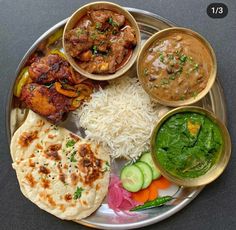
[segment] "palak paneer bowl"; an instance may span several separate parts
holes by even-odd
[[[172,110],[162,117],[153,130],[151,141],[151,149],[153,160],[160,171],[162,175],[174,183],[179,185],[188,187],[203,186],[213,181],[221,175],[228,163],[231,153],[231,143],[230,136],[226,127],[212,112],[197,106],[184,106]]]
[[[151,36],[145,43],[141,50],[137,60],[137,71],[140,82],[145,90],[155,101],[168,106],[175,107],[192,104],[203,98],[210,90],[215,80],[217,68],[216,57],[211,45],[199,34],[189,29],[178,27],[172,27],[158,32]]]
[[[90,3],[78,9],[68,20],[64,29],[62,43],[68,60],[75,70],[84,76],[91,79],[98,80],[108,80],[116,78],[127,72],[132,66],[136,60],[141,46],[141,37],[138,25],[133,16],[125,9],[117,4],[102,1]]]

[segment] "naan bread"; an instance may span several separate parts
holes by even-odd
[[[109,176],[110,164],[109,153],[101,147],[78,136],[63,128],[53,125],[30,110],[26,120],[22,126],[17,130],[12,138],[11,145],[11,153],[13,161],[13,168],[15,169],[22,193],[29,199],[44,210],[62,219],[73,220],[77,220],[87,217],[99,207],[103,200],[107,192],[109,181]]]

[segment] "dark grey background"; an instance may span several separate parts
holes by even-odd
[[[24,198],[19,189],[14,171],[11,166],[11,164],[5,126],[5,110],[8,92],[14,78],[15,71],[19,62],[27,50],[39,36],[56,23],[67,17],[74,11],[83,4],[90,1],[74,0],[0,0],[0,91],[1,111],[0,128],[0,229],[20,229],[24,230],[47,229],[88,229],[72,222],[61,221],[41,210]],[[122,0],[115,1],[123,6],[140,8],[160,15],[174,22],[179,25],[191,28],[197,31],[207,38],[215,49],[218,61],[218,75],[224,89],[228,112],[228,126],[231,136],[233,145],[236,137],[236,121],[235,117],[236,111],[235,103],[236,95],[236,54],[236,1],[222,0],[229,8],[229,12],[227,17],[223,19],[212,19],[207,16],[206,9],[209,4],[216,1],[200,0],[131,0],[128,1]],[[197,198],[181,211],[168,219],[144,229],[182,229],[186,230],[211,229],[236,229],[236,165],[236,153],[234,149],[229,165],[221,177],[204,189]]]

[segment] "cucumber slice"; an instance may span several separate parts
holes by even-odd
[[[144,181],[144,177],[141,171],[137,166],[133,165],[127,165],[122,169],[120,178],[123,186],[126,190],[132,192],[136,192],[140,190],[141,190]]]
[[[147,152],[145,153],[141,156],[140,161],[147,163],[151,168],[152,170],[152,178],[153,180],[159,178],[161,175],[159,171],[155,165],[154,163],[150,152]]]
[[[142,172],[144,177],[144,181],[142,186],[142,190],[143,189],[147,188],[151,183],[152,181],[152,170],[150,166],[146,163],[141,161],[139,161],[134,164],[134,165],[138,167],[141,171]]]

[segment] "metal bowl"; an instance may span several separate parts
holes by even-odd
[[[138,56],[137,63],[137,73],[140,81],[145,91],[156,101],[161,104],[173,107],[177,107],[181,106],[188,105],[195,103],[200,100],[209,92],[215,81],[217,69],[217,66],[216,57],[213,49],[207,40],[199,34],[192,30],[186,28],[178,27],[171,27],[173,28],[168,28],[160,31],[152,35],[145,43],[140,52]],[[145,84],[144,78],[142,64],[145,61],[143,57],[146,52],[153,44],[154,43],[161,39],[162,39],[171,34],[176,33],[176,32],[182,34],[187,34],[199,40],[204,47],[205,47],[209,54],[211,61],[211,70],[207,85],[196,97],[194,97],[184,100],[174,101],[166,100],[160,97],[159,97],[148,88],[146,82]],[[195,51],[198,52],[198,50]]]
[[[230,136],[226,127],[215,115],[207,110],[200,107],[194,106],[186,106],[171,110],[171,111],[162,117],[154,129],[152,134],[151,141],[151,150],[153,159],[156,165],[160,171],[162,175],[174,183],[183,186],[189,187],[202,186],[207,184],[213,181],[221,175],[226,167],[230,158],[231,152],[231,143]],[[193,112],[198,113],[204,115],[210,119],[214,123],[218,126],[221,132],[223,143],[221,150],[220,150],[218,159],[215,163],[204,175],[194,178],[184,178],[175,176],[166,170],[161,164],[158,159],[158,153],[156,147],[156,138],[159,131],[162,125],[172,116],[176,114],[183,113],[185,112]]]
[[[99,2],[95,2],[85,5],[74,12],[67,22],[64,28],[62,43],[63,41],[63,47],[68,60],[74,69],[78,72],[84,76],[91,79],[98,80],[110,80],[119,77],[128,71],[132,66],[136,60],[141,47],[141,37],[139,28],[137,23],[133,16],[125,9],[122,7],[116,4],[108,2],[104,2],[103,1]],[[119,13],[123,14],[130,24],[131,26],[135,31],[136,36],[137,40],[137,44],[133,51],[131,56],[125,64],[118,69],[115,73],[111,74],[93,74],[89,73],[83,69],[78,66],[74,58],[70,56],[70,55],[67,51],[65,45],[65,35],[69,30],[73,29],[79,20],[85,15],[88,10],[97,10],[100,9],[105,9],[113,11]]]

